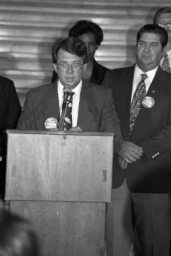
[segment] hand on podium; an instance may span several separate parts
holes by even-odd
[[[80,126],[74,126],[76,127],[72,127],[69,131],[74,132],[82,132],[82,130]]]

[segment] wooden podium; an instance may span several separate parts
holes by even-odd
[[[8,135],[7,162],[6,191],[5,200],[9,203],[10,211],[20,214],[31,221],[38,235],[41,251],[43,256],[104,256],[105,209],[105,203],[111,201],[111,193],[113,154],[113,134],[109,133],[71,133],[44,131],[27,131],[9,130]]]

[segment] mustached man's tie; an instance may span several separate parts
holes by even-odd
[[[145,74],[141,74],[141,80],[138,85],[133,97],[131,104],[130,115],[130,133],[131,135],[137,116],[138,118],[138,115],[141,109],[141,103],[146,94],[146,91],[145,80],[147,77],[147,75]]]
[[[161,65],[162,70],[166,71],[170,73],[171,73],[171,68],[169,62],[168,54],[166,53],[165,52],[163,59],[163,61]]]
[[[62,106],[62,111],[60,120],[59,129],[60,130],[66,131],[72,128],[72,101],[74,93],[72,92],[67,92],[69,91],[65,92],[64,93],[64,98]]]

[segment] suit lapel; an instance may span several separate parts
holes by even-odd
[[[119,114],[121,121],[122,132],[124,137],[127,137],[129,132],[129,122],[130,112],[131,96],[133,80],[134,68],[134,66],[131,67],[126,69],[125,68],[125,72],[120,79],[120,82],[118,83],[116,95],[117,95],[116,103],[117,102],[119,103],[117,104],[120,108],[119,110],[120,114]],[[122,105],[121,103],[122,101]],[[117,84],[117,81],[116,82]]]
[[[153,80],[149,89],[147,93],[147,97],[148,96],[154,97],[153,96],[157,91],[158,93],[158,89],[160,89],[162,84],[163,84],[164,80],[165,82],[167,78],[165,77],[165,73],[162,71],[160,67],[159,67]]]
[[[83,80],[82,88],[81,90],[79,106],[78,119],[78,123],[77,125],[81,127],[83,131],[91,131],[90,127],[91,125],[92,116],[93,110],[93,104],[91,92],[91,87],[89,83],[87,81]]]
[[[157,98],[160,93],[160,90],[162,85],[166,80],[165,74],[159,67],[153,80],[148,91],[146,96],[151,97],[154,99],[156,105],[156,96]],[[150,108],[148,108],[142,107],[140,112],[136,120],[132,133],[131,137],[134,137],[135,133],[136,135],[138,131],[141,130],[142,126],[147,120],[147,114],[150,113]],[[147,126],[148,128],[148,125]]]
[[[47,94],[45,99],[43,107],[44,109],[44,113],[46,113],[46,116],[51,117],[55,117],[59,122],[59,103],[58,96],[57,85],[56,80],[55,82],[51,84],[49,90],[47,90]]]

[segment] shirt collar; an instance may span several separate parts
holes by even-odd
[[[148,79],[150,80],[150,84],[151,83],[157,71],[159,66],[158,66],[155,68],[149,71],[145,72],[141,70],[138,66],[137,64],[135,67],[134,74],[137,78],[139,76],[143,73],[146,73],[148,77]]]
[[[73,94],[77,94],[80,93],[82,85],[82,79],[77,86],[71,91],[75,93]],[[60,80],[58,80],[57,84],[59,92],[62,94],[63,94],[63,90],[64,86],[62,84]]]

